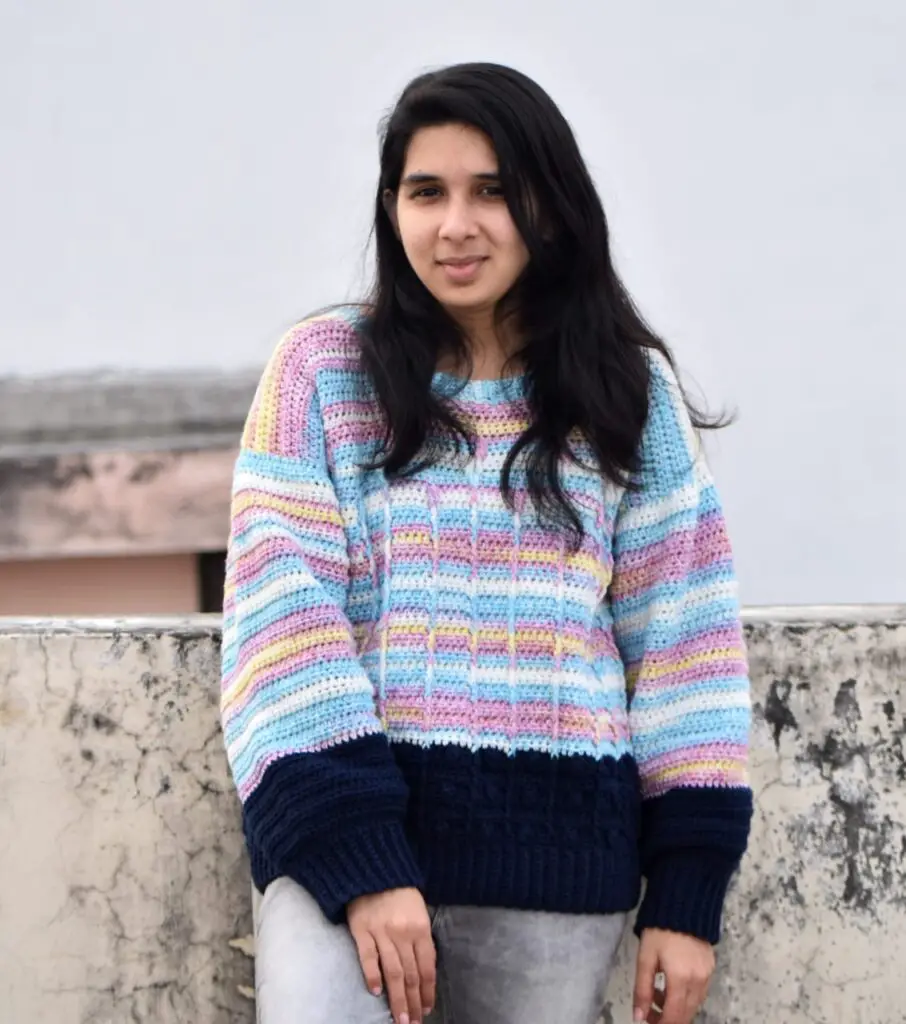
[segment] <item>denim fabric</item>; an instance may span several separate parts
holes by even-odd
[[[627,915],[578,915],[464,906],[431,907],[434,939],[438,956],[438,1002],[426,1024],[594,1024],[599,1018],[611,969]],[[372,996],[366,989],[354,942],[345,924],[330,924],[312,897],[289,878],[280,878],[270,884],[262,898],[255,892],[257,1024],[389,1024],[392,1018],[385,998]]]

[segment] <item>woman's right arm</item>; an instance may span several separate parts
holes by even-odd
[[[417,865],[403,830],[408,793],[374,706],[372,685],[360,663],[345,604],[350,572],[347,539],[337,495],[330,475],[324,427],[312,357],[333,331],[347,329],[342,321],[319,320],[300,325],[283,339],[262,376],[243,433],[234,479],[224,601],[221,713],[228,758],[239,793],[252,856],[263,860],[266,876],[290,876],[315,898],[329,921],[348,920],[370,988],[379,984],[382,972],[395,1019],[415,1021],[434,998],[434,951]]]
[[[324,428],[312,359],[331,324],[314,321],[298,326],[283,339],[263,374],[245,427],[235,470],[225,588],[221,710],[227,753],[240,798],[253,855],[263,857],[272,874],[288,875],[310,891],[330,921],[343,920],[347,903],[363,894],[420,885],[420,875],[403,829],[407,792],[375,709],[372,686],[359,661],[351,625],[344,611],[350,570],[342,515],[329,470]]]

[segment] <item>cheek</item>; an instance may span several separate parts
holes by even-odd
[[[400,236],[405,253],[412,263],[425,262],[433,251],[433,235],[430,224],[424,218],[401,215],[398,220]]]
[[[508,265],[517,277],[528,262],[529,256],[527,248],[512,219],[508,215],[499,223],[497,237],[499,246],[506,255]]]

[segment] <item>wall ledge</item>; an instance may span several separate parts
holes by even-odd
[[[57,634],[84,635],[113,635],[125,633],[139,635],[211,636],[221,633],[223,617],[219,614],[198,614],[184,616],[59,618],[0,617],[0,634],[9,635]],[[746,625],[776,624],[781,625],[837,625],[842,626],[889,623],[894,624],[906,623],[906,604],[867,604],[863,605],[771,606],[752,606],[743,609],[743,620]]]

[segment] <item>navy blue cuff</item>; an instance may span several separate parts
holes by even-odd
[[[752,791],[746,787],[680,787],[643,802],[641,844],[642,873],[648,881],[634,930],[638,936],[644,928],[657,928],[690,934],[713,943],[719,940],[722,908],[729,882],[746,848],[753,810]]]
[[[648,870],[646,890],[635,923],[635,934],[639,937],[645,928],[658,928],[692,935],[713,944],[719,942],[722,911],[727,889],[736,867],[736,859],[730,861],[707,850],[685,850],[662,858]]]
[[[305,888],[317,901],[325,915],[334,923],[343,920],[346,904],[358,896],[394,888],[421,887],[421,876],[405,832],[408,791],[383,734],[358,738],[320,752],[287,755],[269,765],[258,787],[245,803],[243,816],[254,882],[262,892],[273,878],[288,876]]]
[[[359,896],[404,887],[423,888],[423,880],[401,823],[376,823],[334,836],[331,843],[286,859],[282,865],[284,872],[306,889],[317,902],[327,919],[336,924],[345,920],[346,904]]]

